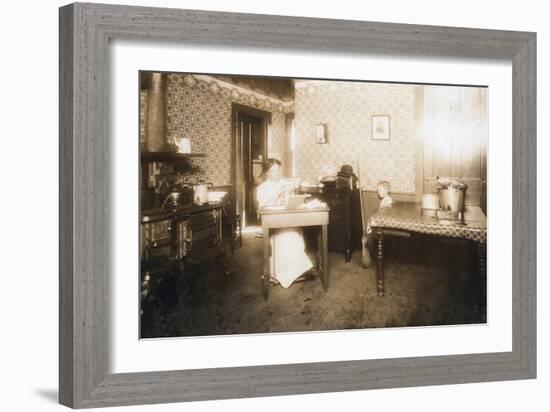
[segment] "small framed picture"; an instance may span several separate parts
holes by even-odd
[[[316,135],[316,143],[319,144],[327,144],[328,142],[327,124],[318,124],[315,129]]]
[[[372,115],[372,140],[390,140],[390,115]]]

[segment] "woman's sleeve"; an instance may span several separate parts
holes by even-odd
[[[264,182],[258,186],[257,191],[257,196],[258,204],[259,208],[270,206],[277,206],[280,196],[280,192],[276,189],[281,187],[267,182]]]
[[[261,183],[257,188],[257,197],[259,209],[260,208],[264,207],[269,204],[268,193],[265,183]]]

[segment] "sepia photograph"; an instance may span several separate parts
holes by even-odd
[[[140,199],[139,230],[140,269],[135,278],[139,286],[140,339],[347,330],[377,328],[483,324],[487,323],[487,195],[488,87],[476,85],[444,85],[338,79],[312,79],[225,74],[140,71],[136,94],[139,104],[140,179],[136,184]]]

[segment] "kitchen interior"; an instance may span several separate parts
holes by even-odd
[[[486,206],[487,88],[225,75],[148,72],[140,72],[140,314],[140,338],[147,338],[436,325],[486,323]],[[314,226],[303,228],[306,252],[316,261],[322,243],[329,253],[321,264],[328,277],[319,281],[319,270],[311,269],[288,287],[272,284],[264,277],[267,245],[256,191],[265,179],[264,167],[268,159],[279,159],[282,177],[298,182],[291,197],[300,201],[298,208],[315,199],[327,208],[326,240]],[[381,197],[380,186],[388,191]]]

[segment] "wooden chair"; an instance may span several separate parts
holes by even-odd
[[[241,217],[239,214],[231,213],[228,209],[228,207],[224,207],[222,220],[223,224],[227,231],[229,231],[230,235],[231,254],[233,255],[237,244],[239,248],[242,246],[242,232]]]
[[[222,209],[222,228],[224,235],[229,232],[231,245],[231,254],[233,255],[236,246],[241,247],[242,241],[241,216],[235,212],[235,206],[232,200],[232,185],[220,185],[212,187],[212,190],[217,191],[223,191],[227,193],[225,200],[225,205]]]

